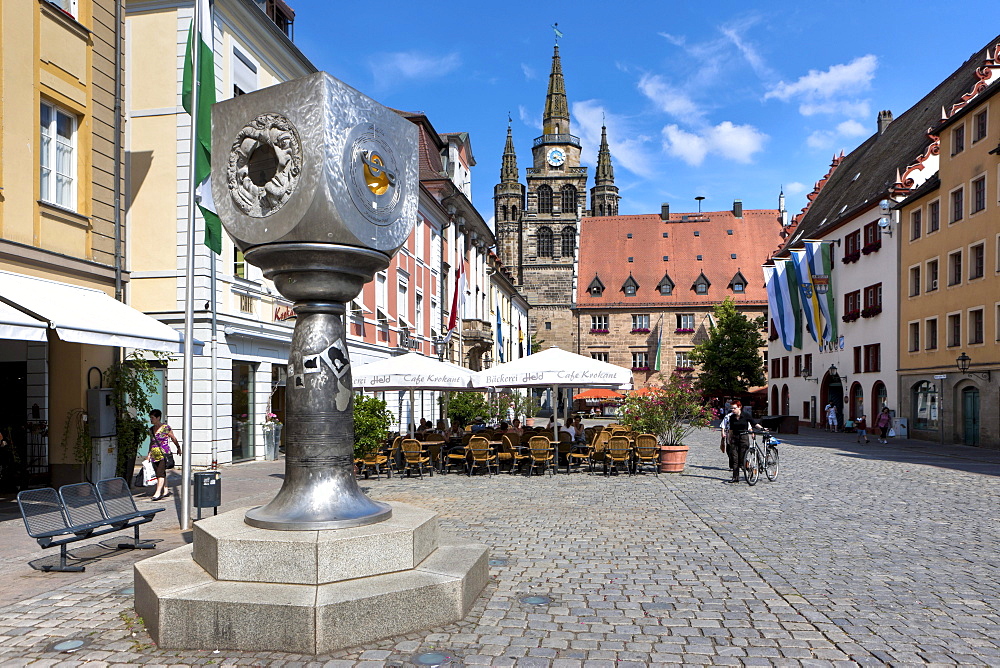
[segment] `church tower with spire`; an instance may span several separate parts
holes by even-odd
[[[607,129],[602,124],[602,134],[595,175],[595,185],[591,190],[591,216],[597,217],[602,216],[617,216],[619,198],[618,189],[614,182],[614,175],[610,151],[607,140]]]
[[[502,160],[500,180],[494,191],[498,251],[504,264],[513,268],[517,287],[530,304],[529,323],[533,342],[543,341],[543,347],[555,345],[565,350],[577,352],[577,337],[573,312],[580,219],[586,214],[587,167],[581,166],[581,145],[579,137],[571,134],[570,115],[558,43],[554,48],[542,123],[543,134],[533,140],[532,165],[526,169],[526,187],[518,181],[516,158],[510,126]],[[597,170],[598,179],[590,197],[597,203],[591,215],[617,214],[619,195],[615,185],[606,135],[603,131]]]

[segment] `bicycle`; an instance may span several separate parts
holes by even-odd
[[[747,452],[744,464],[744,468],[747,484],[753,487],[758,481],[762,467],[768,480],[773,482],[777,476],[779,457],[776,445],[781,443],[767,431],[760,431],[752,430],[749,433],[751,442]],[[762,444],[757,442],[760,435]]]

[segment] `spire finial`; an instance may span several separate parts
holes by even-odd
[[[555,44],[557,48],[558,46],[559,39],[563,37],[563,33],[558,28],[558,23],[553,23],[551,27],[552,27],[555,35]]]

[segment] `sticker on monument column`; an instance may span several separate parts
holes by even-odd
[[[232,146],[227,172],[229,189],[233,202],[246,215],[261,218],[269,216],[282,207],[294,191],[301,171],[302,160],[300,139],[294,125],[284,116],[274,113],[267,113],[258,116],[240,130]]]
[[[324,365],[331,371],[337,380],[336,386],[334,390],[337,409],[344,412],[349,406],[352,394],[352,388],[343,381],[350,367],[346,346],[342,339],[338,339],[320,353],[302,356],[304,374],[319,373]],[[297,384],[300,377],[296,376]]]

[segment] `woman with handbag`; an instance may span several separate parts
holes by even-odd
[[[876,427],[880,428],[879,442],[885,444],[892,428],[892,418],[888,407],[884,406],[881,411],[876,421]]]
[[[176,448],[176,454],[181,455],[180,444],[170,426],[162,422],[162,411],[155,409],[149,413],[151,424],[151,446],[147,458],[153,465],[157,478],[156,487],[151,500],[155,501],[172,495],[169,491],[164,493],[167,468],[174,468],[174,452],[171,448],[171,441]]]

